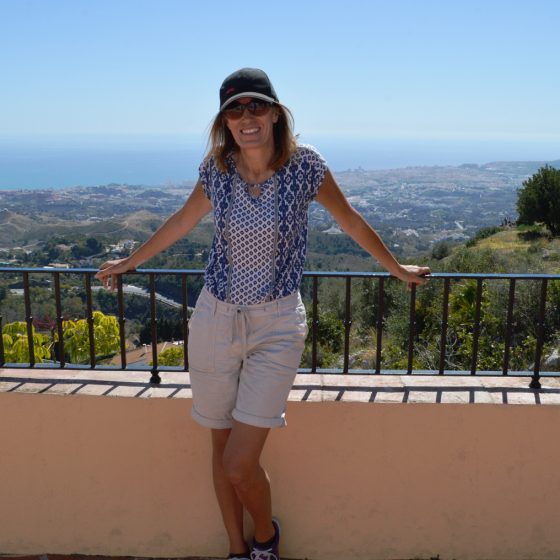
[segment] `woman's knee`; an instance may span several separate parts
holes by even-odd
[[[226,451],[223,456],[222,463],[225,473],[231,484],[235,487],[242,490],[245,487],[251,484],[259,468],[259,463],[252,458],[234,451],[230,452]]]

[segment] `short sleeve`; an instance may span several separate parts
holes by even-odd
[[[211,192],[211,182],[210,178],[211,174],[212,158],[207,158],[202,161],[199,167],[199,179],[201,183],[203,189],[208,199],[212,201]]]
[[[327,169],[327,164],[325,160],[318,150],[312,146],[306,145],[301,145],[299,148],[301,160],[301,166],[305,173],[306,179],[308,200],[311,201],[316,197],[321,186],[324,180]]]

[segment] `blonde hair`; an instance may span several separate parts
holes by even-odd
[[[273,128],[273,138],[275,151],[269,165],[272,170],[277,171],[284,166],[295,151],[297,147],[296,138],[293,131],[294,120],[291,111],[286,107],[279,103],[274,106],[278,108],[278,119]],[[214,119],[210,129],[206,159],[213,157],[219,170],[225,173],[228,171],[227,156],[233,152],[238,152],[239,148],[226,124],[224,114],[220,111]]]

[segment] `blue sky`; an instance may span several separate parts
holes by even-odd
[[[203,135],[217,109],[219,84],[228,73],[242,66],[260,66],[268,72],[282,101],[294,111],[297,132],[343,138],[477,139],[551,142],[560,145],[560,125],[558,56],[560,52],[560,2],[555,0],[383,1],[362,0],[326,1],[284,0],[278,3],[169,0],[0,0],[0,135],[89,134],[147,135],[154,134]]]

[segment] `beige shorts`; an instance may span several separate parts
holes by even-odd
[[[286,425],[285,407],[301,358],[307,333],[306,314],[299,292],[271,302],[246,306],[225,303],[217,299],[203,288],[189,323],[188,351],[190,375],[193,397],[192,416],[199,423],[209,428],[224,429],[233,426],[233,420],[260,427],[278,427]]]

